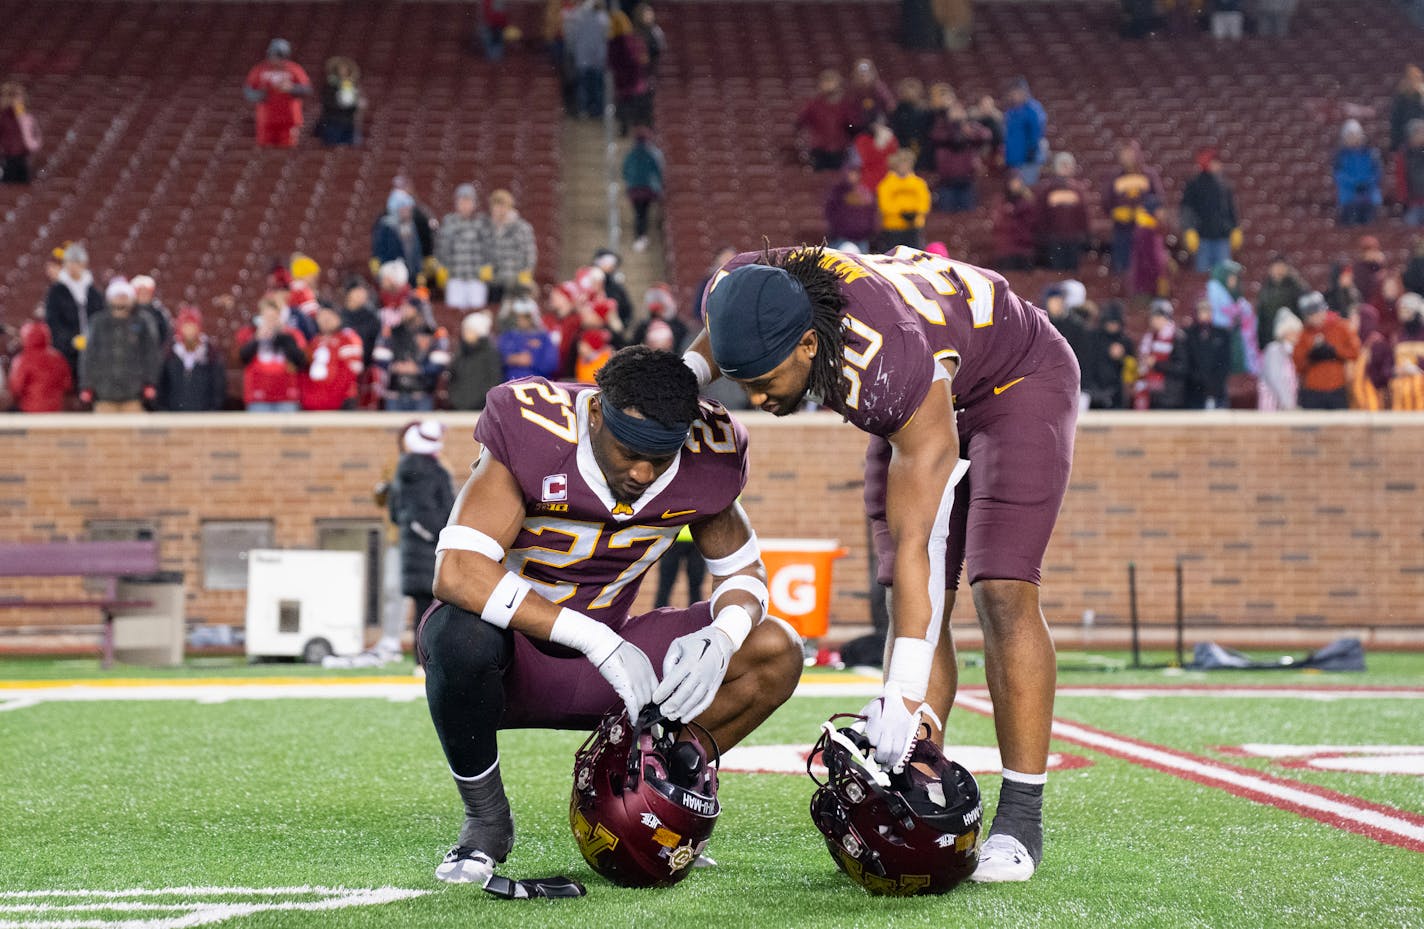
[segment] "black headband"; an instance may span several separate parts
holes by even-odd
[[[691,425],[687,423],[669,427],[650,417],[644,418],[633,417],[610,402],[606,396],[601,397],[600,407],[604,421],[616,440],[633,452],[658,457],[675,453],[686,441]]]

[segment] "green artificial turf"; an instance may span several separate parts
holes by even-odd
[[[567,801],[576,733],[518,732],[501,736],[503,769],[518,823],[518,844],[503,871],[515,877],[565,873],[588,884],[589,897],[573,901],[500,902],[471,887],[440,887],[431,872],[459,828],[459,807],[422,701],[277,699],[201,705],[184,701],[39,704],[0,714],[0,890],[306,885],[420,888],[430,894],[396,903],[319,912],[267,912],[238,917],[221,925],[263,927],[703,926],[950,927],[1424,927],[1424,856],[1062,742],[1052,747],[1091,758],[1093,766],[1051,775],[1046,803],[1047,859],[1034,881],[1021,885],[964,885],[943,898],[871,899],[837,873],[806,811],[812,784],[803,776],[726,774],[722,784],[723,814],[709,851],[720,863],[665,891],[615,889],[592,873],[579,856],[567,823]],[[1060,716],[1208,756],[1214,746],[1252,741],[1360,744],[1422,742],[1417,701],[1332,702],[1160,696],[1132,702],[1097,696],[1059,700]],[[1421,812],[1421,778],[1286,772],[1263,760],[1225,759]],[[830,712],[858,708],[860,699],[794,698],[748,742],[808,744]],[[1382,655],[1377,671],[1352,676],[1267,675],[1272,682],[1424,683],[1418,658]],[[992,722],[975,713],[955,712],[950,730],[956,744],[993,745]],[[1161,673],[1122,672],[1110,675],[1074,674],[1072,683],[1164,683]],[[61,677],[39,662],[4,662],[0,678]],[[261,674],[268,667],[188,668],[190,676]],[[40,916],[0,912],[0,926],[33,924]],[[992,811],[1000,779],[982,776],[987,811]],[[83,914],[116,925],[132,913]]]

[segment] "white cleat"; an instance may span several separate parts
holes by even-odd
[[[980,849],[979,864],[968,880],[981,883],[1020,882],[1029,880],[1035,872],[1036,865],[1023,844],[1012,836],[1000,833],[989,837]]]
[[[478,850],[462,846],[456,846],[449,851],[435,871],[436,878],[447,883],[463,884],[474,883],[482,886],[493,876],[495,863],[492,858]]]
[[[707,854],[703,853],[695,859],[692,866],[695,868],[713,868],[717,867],[717,862]]]

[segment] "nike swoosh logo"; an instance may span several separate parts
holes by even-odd
[[[665,510],[660,518],[667,519],[671,519],[680,516],[693,514],[697,512],[696,508],[687,510],[673,511]]]
[[[504,608],[508,609],[512,608],[517,597],[518,593],[516,592],[511,598]]]
[[[994,388],[993,392],[995,395],[999,395],[1016,384],[1025,379],[1026,376],[1022,376],[1002,385]]]

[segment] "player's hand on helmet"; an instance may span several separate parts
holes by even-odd
[[[923,714],[927,708],[924,704],[914,709],[907,705],[899,685],[891,682],[885,684],[882,695],[871,701],[861,712],[866,717],[865,736],[874,748],[874,761],[888,770],[898,773],[903,770],[919,737]]]
[[[662,679],[653,694],[652,701],[657,703],[665,716],[683,722],[694,720],[703,713],[713,700],[722,682],[735,648],[729,636],[718,628],[709,626],[678,638],[670,645],[664,661]]]
[[[643,707],[652,702],[652,695],[658,683],[656,672],[644,652],[635,645],[624,640],[604,659],[595,663],[600,674],[607,680],[624,704],[630,719],[636,721]]]

